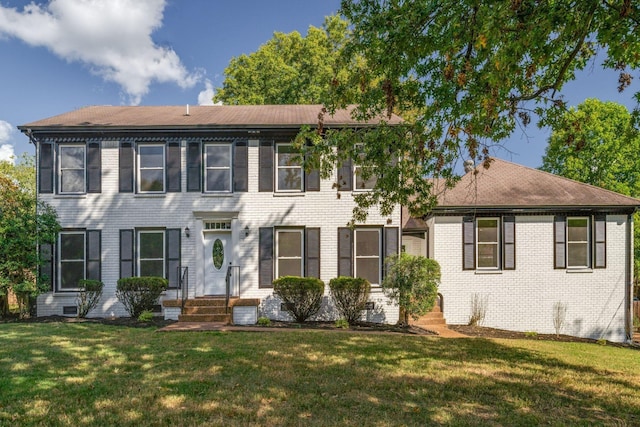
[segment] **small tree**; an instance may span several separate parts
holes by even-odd
[[[441,276],[440,267],[437,261],[425,257],[403,254],[388,257],[385,261],[387,268],[387,274],[381,285],[385,295],[394,301],[405,312],[403,321],[405,325],[409,323],[409,316],[416,319],[430,311],[433,307],[437,297],[437,292]]]
[[[161,277],[131,277],[118,280],[117,285],[116,296],[120,302],[124,305],[132,318],[138,318],[143,311],[148,310],[152,310],[162,292],[166,290],[168,285],[168,280]]]
[[[371,285],[366,279],[360,278],[345,277],[341,276],[330,280],[329,284],[331,295],[335,303],[337,309],[342,317],[350,324],[356,323],[360,318],[369,297]]]
[[[284,276],[273,281],[274,292],[284,303],[287,311],[295,318],[296,322],[304,322],[309,318],[317,313],[321,306],[324,289],[324,283],[319,279],[310,277]]]
[[[566,316],[567,306],[559,301],[554,304],[553,309],[553,320],[554,326],[556,333],[556,337],[558,337],[566,321]]]
[[[88,313],[96,307],[102,294],[103,288],[103,282],[96,280],[83,279],[78,282],[80,289],[76,300],[78,308],[77,317],[82,318],[86,317]]]

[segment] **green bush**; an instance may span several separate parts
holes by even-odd
[[[353,324],[359,320],[367,302],[369,297],[371,286],[367,279],[341,276],[330,280],[329,284],[330,292],[339,313],[349,324]]]
[[[101,281],[96,280],[82,279],[77,283],[80,289],[76,300],[78,309],[77,314],[77,318],[85,318],[89,312],[96,307],[102,294],[104,285]]]
[[[154,315],[152,311],[150,310],[143,310],[138,317],[138,321],[143,322],[149,322],[153,320]]]
[[[346,319],[339,319],[335,321],[335,327],[341,329],[348,329],[350,324]]]
[[[273,281],[274,289],[274,294],[278,296],[284,303],[287,311],[294,317],[297,322],[304,322],[310,317],[316,314],[319,310],[321,306],[324,289],[324,284],[320,279],[314,278],[306,278],[294,276],[283,276]]]
[[[168,283],[167,279],[159,277],[131,277],[118,280],[117,285],[116,296],[120,302],[124,305],[132,318],[138,318],[143,311],[147,310],[152,311],[153,306],[157,304],[159,296],[167,289]]]
[[[257,324],[260,326],[270,326],[271,324],[271,320],[267,317],[260,317],[259,319],[258,317]]]

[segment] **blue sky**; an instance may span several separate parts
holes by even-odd
[[[214,88],[222,85],[224,69],[232,57],[253,52],[277,31],[306,33],[310,25],[321,26],[325,16],[335,13],[339,7],[339,0],[64,0],[38,1],[0,0],[0,157],[34,151],[26,137],[17,131],[16,126],[90,105],[195,105],[211,98]],[[602,72],[597,62],[564,89],[565,99],[573,106],[590,97],[614,101],[633,107],[632,94],[640,85],[637,74],[631,87],[622,94],[617,93],[617,74]],[[531,125],[524,134],[520,129],[493,155],[532,167],[539,167],[550,132]]]

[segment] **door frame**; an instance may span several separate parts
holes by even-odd
[[[210,236],[218,236],[223,235],[228,236],[227,244],[228,246],[225,250],[226,256],[220,270],[221,274],[226,275],[227,269],[230,264],[233,264],[233,252],[232,233],[230,229],[228,230],[203,230],[202,251],[202,264],[203,272],[202,270],[203,280],[201,286],[201,295],[212,296],[222,296],[226,295],[225,289],[220,293],[206,293],[207,285],[206,287],[207,276],[206,269],[208,265],[204,258],[211,257],[211,254],[204,251],[207,246],[207,238]]]

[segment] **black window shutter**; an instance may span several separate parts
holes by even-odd
[[[201,178],[202,169],[201,168],[201,161],[202,154],[200,142],[189,142],[187,145],[187,192],[200,192],[202,179]]]
[[[87,193],[101,193],[101,159],[100,142],[91,142],[87,144]]]
[[[305,277],[313,277],[320,278],[320,228],[305,228]]]
[[[475,221],[473,217],[463,217],[463,270],[471,270],[475,269]]]
[[[236,141],[234,145],[233,166],[233,192],[248,192],[248,149],[246,141]]]
[[[386,275],[386,261],[385,263],[386,258],[393,255],[397,255],[399,251],[399,227],[384,227],[384,259],[381,260],[383,269],[382,274],[383,279]]]
[[[351,191],[353,188],[352,178],[353,179],[352,163],[352,159],[345,159],[342,164],[338,170],[338,191]]]
[[[120,278],[130,277],[134,276],[134,230],[120,230]]]
[[[169,288],[177,288],[179,285],[179,273],[178,269],[181,263],[181,229],[167,229],[165,243],[166,241],[166,273],[169,284]]]
[[[272,287],[273,285],[274,267],[273,263],[274,241],[274,232],[272,227],[261,227],[259,230],[259,287],[263,288]]]
[[[503,270],[516,270],[515,238],[515,216],[505,216],[503,219]]]
[[[566,216],[554,216],[554,268],[558,269],[562,269],[566,268]]]
[[[347,227],[338,227],[338,276],[344,276],[353,277],[353,230]]]
[[[129,142],[124,142],[120,144],[119,155],[119,192],[124,193],[129,193],[133,192],[134,171],[133,152],[133,144]]]
[[[93,280],[101,280],[101,230],[88,230],[86,233],[86,243],[87,251],[85,255],[86,261],[86,278]]]
[[[40,244],[40,264],[39,268],[40,274],[40,279],[41,283],[47,285],[49,290],[52,291],[54,282],[54,258],[53,254],[54,246],[53,244]]]
[[[259,152],[259,192],[273,192],[274,186],[274,146],[273,141],[260,141]]]
[[[315,169],[308,172],[305,171],[305,191],[320,191],[320,177],[319,170]]]
[[[179,142],[170,142],[167,146],[167,161],[166,159],[167,167],[167,192],[181,192],[181,150]]]
[[[596,215],[594,219],[594,268],[606,268],[606,215]]]
[[[39,193],[53,193],[54,180],[53,179],[53,144],[49,143],[41,143],[40,146],[39,171]]]

